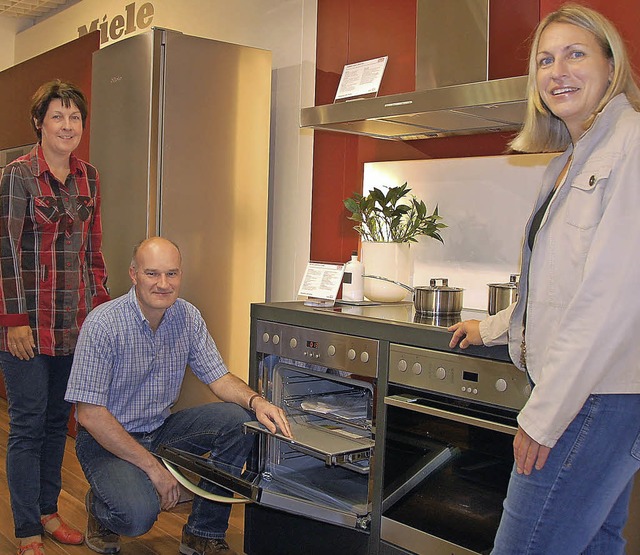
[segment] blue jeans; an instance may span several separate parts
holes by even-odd
[[[57,512],[58,497],[61,489],[61,469],[65,446],[69,414],[72,405],[63,400],[74,356],[58,356],[38,355],[27,361],[23,361],[4,351],[0,351],[0,364],[3,370],[8,399],[9,431],[6,462],[8,483],[16,537],[22,538],[43,533],[43,528],[40,521],[40,515]]]
[[[628,510],[634,475],[640,467],[640,395],[609,395],[592,395],[552,449],[545,465],[541,471],[533,470],[530,476],[516,474],[515,467],[512,472],[501,522],[496,537],[493,555],[610,555],[623,554],[625,543],[622,532],[628,516]]]
[[[103,526],[120,535],[135,537],[143,534],[150,530],[161,511],[160,502],[156,489],[145,472],[136,466],[117,457],[105,449],[84,429],[80,429],[76,439],[76,453],[94,495],[91,512]],[[156,452],[160,445],[166,445],[198,455],[209,453],[211,458],[226,468],[233,467],[235,475],[239,475],[253,444],[253,435],[243,433],[242,424],[253,419],[253,415],[238,405],[220,402],[207,404],[182,410],[169,416],[162,426],[152,432],[130,434],[150,452]],[[231,508],[230,504],[214,502],[195,496],[186,528],[189,533],[206,538],[224,538]],[[229,492],[202,479],[199,486],[212,493],[229,496]]]

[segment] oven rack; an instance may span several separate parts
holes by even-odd
[[[368,431],[372,431],[372,420],[366,412],[368,404],[361,401],[367,400],[367,392],[351,392],[337,391],[335,392],[327,392],[320,394],[291,397],[284,399],[283,403],[289,416],[297,416],[306,414],[355,428]]]

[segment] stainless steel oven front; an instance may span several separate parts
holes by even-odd
[[[374,386],[378,368],[378,342],[371,339],[276,323],[259,321],[256,327],[258,378],[258,390],[273,403],[285,410],[292,428],[293,438],[289,439],[278,433],[272,435],[258,422],[246,423],[247,432],[260,433],[258,456],[255,462],[260,490],[260,504],[318,520],[351,528],[368,530],[371,518],[371,468],[374,450]]]
[[[382,553],[413,553],[435,555],[465,555],[489,553],[492,547],[513,462],[512,441],[517,427],[516,416],[531,392],[526,376],[511,364],[453,353],[391,344],[389,358],[389,386],[385,397],[384,468],[381,528]]]

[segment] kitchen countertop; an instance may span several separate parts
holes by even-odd
[[[481,319],[487,316],[485,312],[474,310],[463,310],[459,318],[442,317],[437,318],[416,314],[412,302],[406,303],[360,306],[337,304],[330,308],[319,308],[307,306],[301,301],[256,303],[251,305],[251,314],[252,318],[289,324],[381,340],[406,345],[456,353],[495,360],[511,362],[506,346],[487,347],[481,346],[472,346],[466,349],[450,349],[449,344],[451,334],[446,327],[457,320],[473,318]]]

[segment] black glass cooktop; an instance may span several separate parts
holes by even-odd
[[[330,308],[316,309],[322,311],[326,311],[339,314],[345,314],[381,320],[404,323],[414,323],[437,327],[446,328],[458,322],[469,319],[484,319],[488,315],[485,311],[473,309],[464,309],[458,313],[437,315],[417,313],[412,302],[374,304],[370,303],[358,305],[350,304],[344,304],[337,300],[335,305]]]

